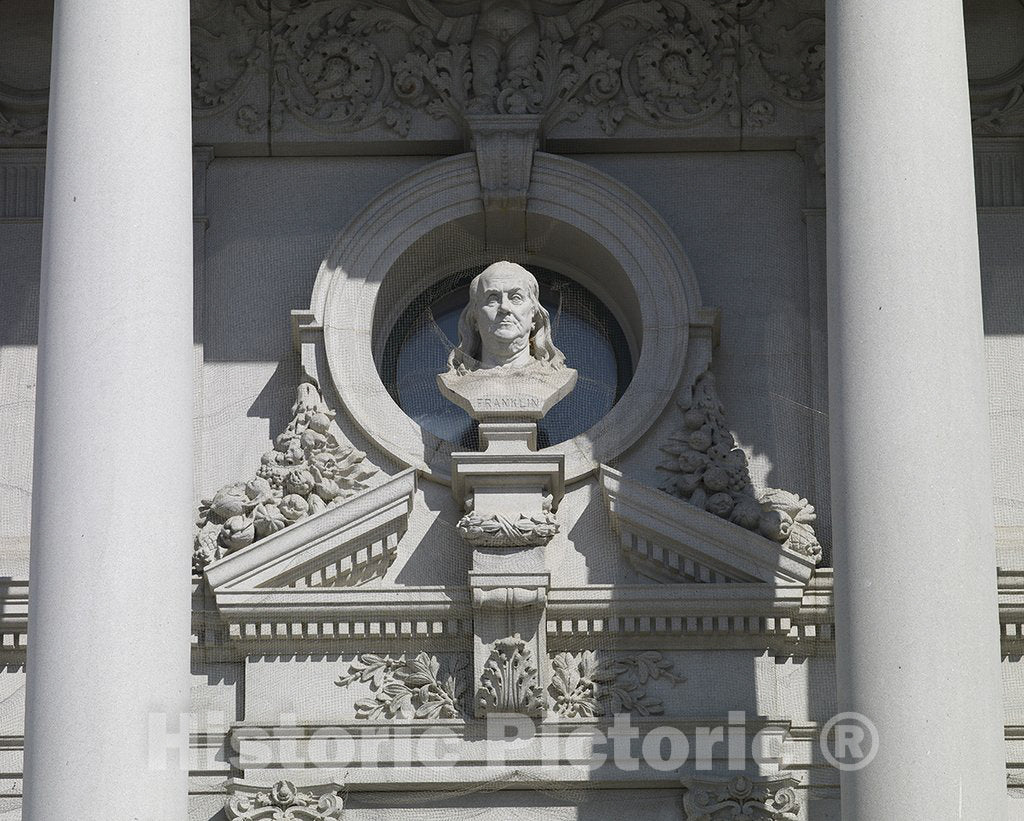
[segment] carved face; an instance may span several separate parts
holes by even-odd
[[[531,289],[530,274],[518,266],[509,263],[505,265],[496,265],[485,271],[479,284],[479,298],[475,307],[475,318],[478,330],[486,348],[488,338],[513,350],[518,350],[522,347],[528,348],[537,308]]]
[[[524,367],[536,361],[555,368],[564,366],[564,356],[552,343],[550,319],[539,298],[539,287],[536,278],[521,265],[508,261],[500,261],[491,265],[475,277],[470,285],[470,299],[459,320],[459,344],[449,356],[449,368],[474,370],[505,366]]]
[[[478,309],[477,321],[481,332],[506,340],[528,335],[531,329],[535,308],[529,294],[528,283],[514,272],[500,272],[488,275],[482,282],[483,290],[483,300]]]

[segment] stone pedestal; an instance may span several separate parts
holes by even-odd
[[[545,603],[550,581],[546,568],[545,546],[558,530],[556,510],[564,491],[564,456],[535,453],[536,423],[480,423],[481,452],[455,453],[452,457],[453,495],[463,501],[468,511],[457,526],[474,553],[470,582],[474,616],[474,671],[478,687],[475,708],[478,718],[493,713],[517,713],[540,718],[545,710],[546,658]]]
[[[959,0],[861,0],[855,3],[830,0],[827,10],[827,199],[831,453],[839,710],[865,715],[878,729],[877,755],[869,765],[841,773],[843,819],[1005,818],[1006,795],[991,478],[971,133],[962,11]],[[865,740],[862,727],[850,727],[847,738]]]

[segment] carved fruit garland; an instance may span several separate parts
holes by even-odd
[[[365,460],[365,454],[352,446],[335,423],[335,412],[328,408],[316,386],[304,381],[298,388],[296,401],[291,410],[293,418],[284,432],[277,437],[274,448],[263,455],[256,477],[248,481],[225,485],[210,499],[204,499],[200,507],[193,553],[193,572],[199,574],[211,562],[276,532],[297,521],[336,505],[368,486],[363,481],[377,472],[377,468]]]

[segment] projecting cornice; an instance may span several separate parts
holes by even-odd
[[[406,530],[416,486],[414,470],[409,469],[335,506],[297,522],[206,567],[206,578],[217,600],[226,594],[248,591],[264,602],[269,590],[332,587],[344,579],[349,583],[368,577],[390,564],[399,540]]]
[[[764,582],[780,589],[805,586],[813,573],[816,560],[698,508],[669,494],[628,479],[612,468],[602,466],[599,479],[613,526],[619,535],[624,556],[642,573],[667,582],[700,582],[711,583]]]

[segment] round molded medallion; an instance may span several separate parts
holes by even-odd
[[[565,454],[566,483],[581,479],[634,444],[655,421],[674,394],[685,363],[689,325],[701,303],[697,282],[682,249],[660,217],[633,191],[587,165],[541,152],[534,159],[527,217],[527,238],[524,249],[487,248],[475,155],[465,154],[431,163],[382,194],[342,232],[319,270],[310,308],[323,325],[328,367],[340,400],[361,430],[392,456],[437,481],[450,482],[450,455],[465,447],[431,432],[404,411],[380,378],[389,336],[413,300],[432,286],[461,272],[514,255],[522,265],[556,271],[581,285],[611,312],[623,333],[635,364],[629,385],[607,413],[586,430],[543,450]]]

